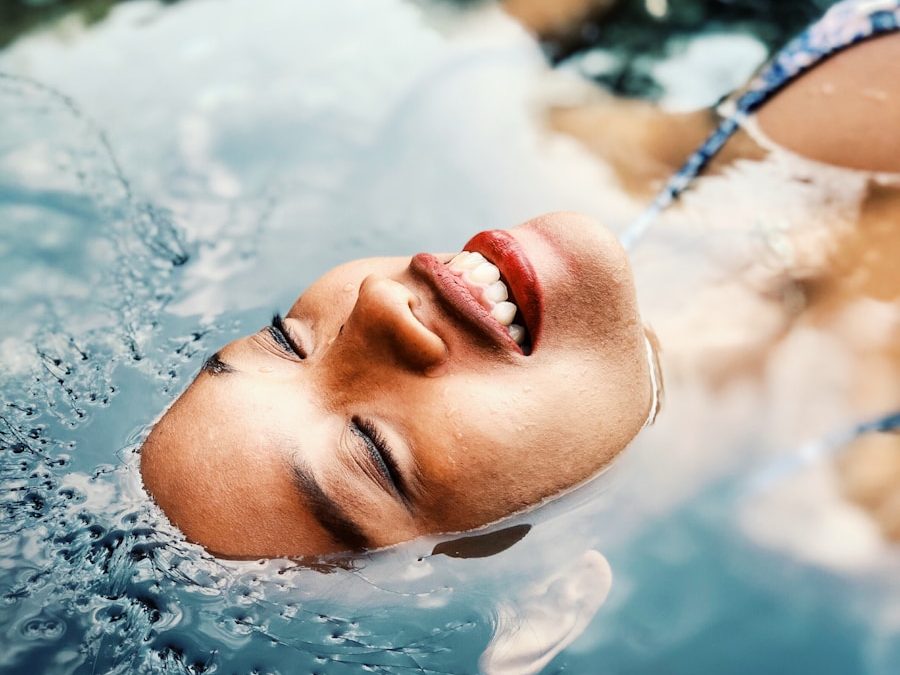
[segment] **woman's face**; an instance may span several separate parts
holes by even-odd
[[[301,556],[385,546],[426,534],[466,530],[497,520],[583,481],[604,466],[635,436],[647,417],[652,395],[644,338],[627,258],[613,236],[599,225],[577,214],[558,212],[511,229],[477,234],[463,249],[480,253],[490,264],[465,256],[448,265],[454,254],[358,260],[329,271],[302,294],[279,324],[228,344],[207,362],[197,377],[153,429],[142,450],[141,469],[145,485],[170,519],[191,539],[219,555],[237,557]]]

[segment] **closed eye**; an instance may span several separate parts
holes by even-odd
[[[274,342],[282,349],[286,352],[297,357],[302,360],[307,358],[307,354],[304,348],[285,325],[283,319],[278,312],[272,316],[271,324],[265,328]]]
[[[350,421],[350,429],[363,443],[375,469],[391,489],[404,503],[408,508],[409,504],[409,496],[406,484],[395,457],[386,440],[375,425],[368,420],[355,416]]]

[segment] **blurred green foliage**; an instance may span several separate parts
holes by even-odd
[[[586,50],[597,48],[608,50],[618,57],[619,65],[596,79],[607,88],[621,95],[654,98],[656,86],[646,69],[647,58],[663,56],[672,43],[704,33],[723,32],[739,32],[754,36],[763,43],[772,55],[839,0],[668,0],[664,2],[649,0],[618,0],[614,7],[584,21],[577,31],[558,37],[549,37],[543,44],[546,55],[552,63],[557,64]]]
[[[664,0],[618,0],[614,7],[588,18],[575,30],[562,35],[546,37],[542,44],[550,62],[557,64],[588,49],[599,48],[610,50],[619,57],[620,66],[595,78],[612,91],[623,95],[653,98],[657,88],[646,70],[646,58],[662,55],[672,40],[713,31],[745,32],[754,36],[774,52],[838,0]],[[114,4],[129,0],[0,0],[0,49],[20,35],[38,26],[75,12],[88,25],[104,20]],[[429,0],[462,8],[485,3],[489,0]],[[179,0],[156,0],[162,4],[172,4]],[[661,4],[665,12],[657,11]],[[548,2],[556,0],[534,0]]]
[[[41,25],[71,13],[78,14],[87,25],[97,23],[105,18],[113,5],[123,0],[0,0],[0,48],[5,47],[20,35]],[[163,4],[172,4],[179,0],[158,0]]]
[[[668,37],[679,33],[690,34],[720,30],[743,30],[756,36],[771,49],[779,47],[826,11],[836,0],[670,0],[661,3],[648,0],[618,0],[614,7],[592,21],[585,22],[575,39],[566,45],[557,45],[556,58],[564,58],[567,53],[599,44],[649,52],[658,50]],[[660,14],[650,13],[653,6],[663,6],[666,10]]]

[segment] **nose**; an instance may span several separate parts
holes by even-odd
[[[427,328],[416,316],[415,310],[421,302],[419,298],[401,283],[383,276],[374,274],[365,278],[360,286],[356,303],[344,326],[342,337],[347,341],[357,343],[361,352],[369,357],[389,360],[406,369],[423,372],[427,372],[446,361],[448,357],[447,347],[439,336]]]

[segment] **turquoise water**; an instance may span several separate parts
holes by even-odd
[[[485,660],[484,654],[526,653],[516,634],[540,634],[550,673],[895,673],[900,662],[900,596],[896,551],[861,536],[862,520],[840,520],[831,547],[807,542],[773,495],[748,492],[748,481],[769,459],[856,419],[843,403],[843,382],[792,391],[777,378],[785,367],[773,361],[770,402],[761,402],[744,382],[718,391],[673,377],[664,414],[609,473],[549,506],[503,525],[531,525],[525,537],[490,557],[459,558],[440,553],[436,537],[364,557],[303,567],[287,561],[220,562],[179,538],[139,487],[136,447],[151,422],[220,343],[256,327],[333,264],[359,256],[457,249],[475,230],[514,224],[542,211],[577,208],[621,228],[643,205],[617,187],[608,172],[576,144],[543,128],[536,101],[570,90],[572,71],[547,71],[541,49],[512,22],[491,10],[383,0],[302,3],[191,1],[169,6],[128,2],[88,29],[73,21],[19,39],[0,53],[0,268],[2,272],[0,467],[3,482],[0,551],[0,672],[469,673],[484,665],[535,663]],[[651,307],[676,291],[654,281],[653,266],[639,257],[636,271]],[[713,77],[702,95],[720,96]],[[534,603],[534,588],[551,588]]]

